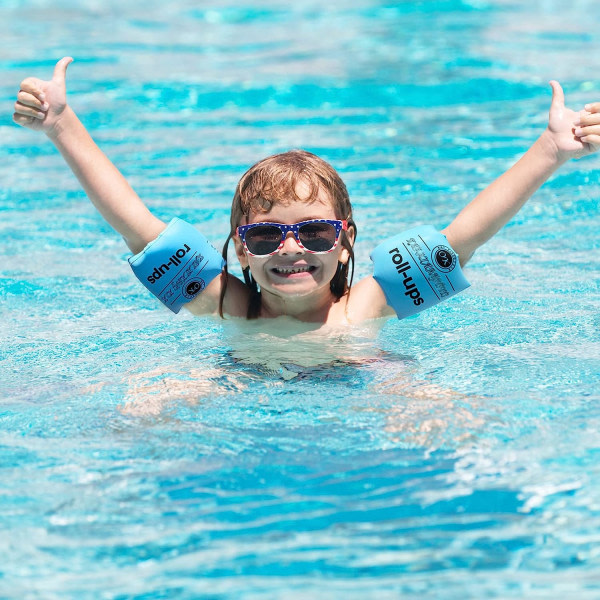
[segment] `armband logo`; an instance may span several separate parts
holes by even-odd
[[[405,296],[412,298],[414,306],[418,306],[424,303],[424,301],[418,288],[413,279],[408,273],[411,268],[410,262],[404,260],[397,247],[389,251],[392,256],[392,261],[398,274],[402,276],[403,281],[402,282],[405,288]]]
[[[178,267],[182,262],[182,258],[190,251],[190,247],[185,243],[182,248],[178,249],[169,259],[167,262],[155,267],[152,273],[147,278],[148,282],[152,284],[156,283],[165,273],[169,271],[171,267]]]
[[[182,292],[185,297],[190,300],[194,298],[204,289],[206,285],[204,280],[200,278],[194,279],[187,283]]]
[[[449,272],[453,270],[457,264],[456,255],[450,248],[442,245],[437,245],[432,251],[432,257],[439,270],[443,272]]]

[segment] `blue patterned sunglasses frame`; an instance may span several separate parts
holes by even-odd
[[[288,232],[292,232],[298,245],[307,252],[317,254],[331,252],[337,247],[341,231],[348,229],[348,220],[341,220],[314,219],[291,224],[285,224],[269,222],[261,222],[237,227],[236,232],[248,253],[253,256],[269,256],[276,253],[283,247]]]

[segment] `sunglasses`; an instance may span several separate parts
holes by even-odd
[[[249,254],[255,256],[268,256],[276,253],[283,247],[288,232],[292,232],[299,246],[309,253],[328,253],[335,249],[338,243],[341,230],[348,230],[348,222],[344,220],[331,220],[315,219],[291,224],[283,224],[267,222],[238,226],[236,231]]]

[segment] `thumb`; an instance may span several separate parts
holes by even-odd
[[[565,98],[563,90],[559,82],[554,80],[549,82],[552,89],[552,99],[551,103],[550,110],[560,110],[564,109],[565,105]]]
[[[59,60],[55,66],[52,79],[54,82],[60,84],[64,86],[65,84],[67,67],[73,62],[73,57],[65,57]]]

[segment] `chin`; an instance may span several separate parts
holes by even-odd
[[[319,281],[310,276],[302,278],[279,281],[270,278],[264,287],[260,288],[280,296],[290,297],[301,297],[308,296],[315,293],[324,288],[329,288],[328,282]]]
[[[298,297],[310,295],[322,287],[313,281],[312,283],[305,282],[301,283],[287,283],[283,284],[279,283],[272,283],[268,287],[268,289],[272,290],[278,294],[290,297]]]

